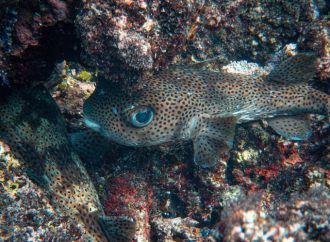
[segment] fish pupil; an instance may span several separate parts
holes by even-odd
[[[152,114],[151,110],[145,110],[136,114],[136,121],[138,121],[140,123],[148,123],[150,120],[152,116]]]

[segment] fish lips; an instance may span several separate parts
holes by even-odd
[[[102,128],[100,124],[95,121],[91,119],[87,116],[85,114],[84,121],[85,125],[89,128],[99,133],[103,136],[107,138],[112,141],[113,141],[122,145],[129,146],[142,146],[138,144],[138,143],[127,140],[106,130]]]
[[[84,122],[87,127],[99,132],[101,127],[98,123],[91,119],[86,116],[84,118]]]

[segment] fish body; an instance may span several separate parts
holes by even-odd
[[[52,206],[58,210],[62,216],[66,216],[70,218],[82,227],[83,233],[79,241],[111,242],[128,241],[133,239],[136,227],[135,222],[125,217],[111,217],[105,216],[95,188],[90,178],[79,157],[72,151],[71,146],[68,140],[64,121],[56,104],[48,92],[44,88],[36,87],[37,88],[26,90],[16,90],[6,96],[4,101],[0,103],[0,141],[8,145],[13,156],[21,161],[26,169],[27,176],[44,190]],[[59,241],[56,237],[54,241]]]
[[[316,69],[316,59],[314,55],[306,54],[301,54],[289,59],[280,65],[265,78],[236,74],[213,72],[186,67],[171,68],[156,75],[143,80],[144,86],[130,95],[125,90],[121,91],[103,84],[100,84],[90,98],[84,103],[84,117],[86,125],[95,130],[108,139],[124,145],[133,146],[149,146],[177,140],[192,140],[194,144],[194,161],[203,167],[210,167],[217,163],[221,154],[230,150],[234,137],[236,124],[253,120],[266,119],[274,130],[289,139],[302,140],[309,137],[308,120],[306,114],[312,113],[329,115],[330,99],[328,95],[312,88],[306,82],[314,76]]]

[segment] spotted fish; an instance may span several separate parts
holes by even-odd
[[[82,226],[83,230],[82,238],[78,241],[113,242],[124,242],[131,241],[134,236],[136,227],[135,222],[125,217],[109,217],[105,216],[96,191],[80,159],[72,150],[67,137],[64,121],[61,116],[58,108],[47,91],[42,88],[37,87],[32,90],[16,90],[14,93],[6,94],[4,100],[0,100],[0,141],[6,143],[10,148],[12,155],[24,163],[28,177],[44,189],[53,207]],[[58,242],[58,237],[53,239]]]
[[[316,71],[316,56],[308,53],[302,53],[288,59],[275,68],[266,78],[238,74],[220,73],[181,67],[171,68],[141,81],[146,85],[129,95],[125,89],[121,91],[103,82],[99,83],[96,90],[84,104],[84,119],[87,126],[101,134],[103,138],[128,146],[148,146],[161,144],[165,142],[180,140],[192,140],[194,149],[194,162],[203,167],[211,167],[218,163],[223,154],[227,153],[232,148],[235,131],[235,125],[253,120],[266,119],[271,127],[279,134],[290,140],[304,140],[310,136],[309,121],[306,114],[312,113],[328,115],[330,107],[330,96],[312,88],[307,83],[314,75]]]

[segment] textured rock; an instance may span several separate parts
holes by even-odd
[[[225,63],[231,60],[249,59],[260,62],[266,62],[275,53],[291,42],[298,43],[300,49],[307,51],[315,51],[323,55],[323,64],[321,68],[324,77],[329,64],[327,60],[328,39],[326,21],[319,21],[319,11],[326,11],[325,1],[304,1],[300,0],[290,1],[283,0],[274,2],[264,1],[237,0],[233,1],[205,1],[201,0],[169,1],[118,1],[114,0],[106,2],[98,0],[84,1],[83,6],[76,19],[76,25],[83,47],[86,64],[98,67],[103,77],[114,81],[123,79],[131,82],[144,71],[156,70],[167,67],[170,63],[190,63],[194,61],[203,61],[217,56],[219,62]]]
[[[73,18],[74,4],[75,1],[67,0],[69,1],[53,0],[39,1],[33,0],[21,1],[4,1],[0,3],[0,86],[5,85],[31,85],[31,80],[45,80],[52,70],[54,62],[73,53],[74,39],[74,31],[71,23]]]
[[[304,194],[293,196],[289,201],[280,203],[271,213],[263,208],[261,197],[256,195],[245,197],[238,203],[223,212],[218,233],[222,235],[225,241],[250,241],[254,240],[287,241],[328,241],[330,238],[330,226],[329,215],[330,195],[329,190],[322,191],[324,188],[317,190],[312,190]]]

